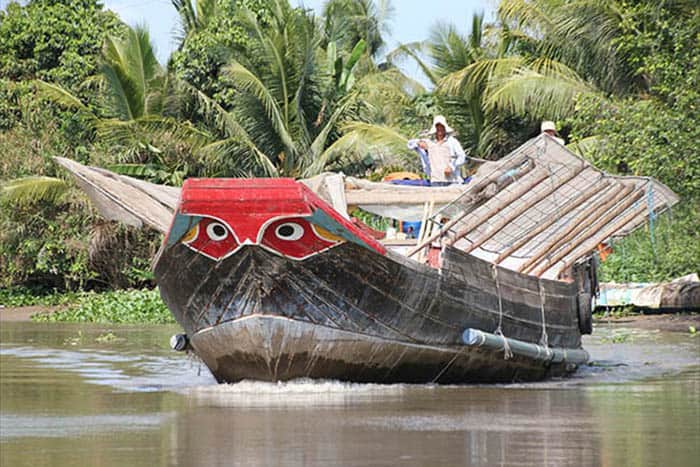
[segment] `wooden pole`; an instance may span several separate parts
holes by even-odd
[[[537,269],[534,274],[539,277],[542,273],[548,269],[554,264],[563,258],[588,238],[592,236],[607,224],[626,210],[630,206],[644,195],[644,190],[637,190],[633,195],[626,198],[618,205],[597,221],[585,229],[583,234],[575,238],[568,246],[564,246],[551,258],[543,258],[544,264]]]
[[[488,220],[501,210],[548,178],[548,173],[545,169],[537,168],[530,175],[531,179],[516,186],[515,190],[500,198],[496,195],[488,201],[496,201],[495,205],[480,217],[473,218],[469,220],[465,227],[458,231],[456,235],[448,241],[447,245],[452,245],[465,236],[475,228]]]
[[[610,200],[601,204],[596,208],[591,211],[585,209],[569,222],[567,227],[552,236],[549,240],[532,253],[532,257],[519,267],[518,272],[526,272],[538,262],[546,255],[559,246],[564,241],[574,235],[585,227],[584,221],[588,218],[595,218],[600,216],[613,205],[621,200],[621,199],[632,191],[633,187],[619,184],[613,184],[609,190],[603,191],[597,199],[603,199],[607,196],[613,195]]]
[[[447,232],[472,211],[476,209],[489,200],[489,187],[493,184],[497,184],[498,180],[510,170],[527,163],[525,167],[518,171],[515,178],[508,177],[502,182],[504,186],[512,182],[518,175],[523,176],[532,170],[534,164],[528,157],[520,157],[503,164],[485,178],[478,182],[454,202],[462,202],[466,201],[469,205],[470,210],[465,209],[458,215],[442,226],[434,233],[407,253],[407,258],[412,256],[443,235]],[[464,201],[462,197],[466,198]]]
[[[469,253],[480,246],[498,233],[507,225],[523,213],[533,207],[545,198],[580,174],[584,170],[585,166],[581,166],[573,171],[564,178],[554,184],[550,184],[545,190],[535,196],[535,197],[514,210],[506,216],[503,217],[495,223],[488,227],[487,231],[484,235],[469,246],[464,253]]]
[[[430,233],[428,230],[432,227],[432,223],[428,223],[429,219],[431,218],[434,207],[434,202],[432,201],[424,205],[424,210],[421,222],[421,226],[417,243],[420,244]],[[423,252],[421,251],[417,257],[417,261],[422,262],[423,260]]]
[[[453,201],[466,191],[462,188],[436,188],[422,187],[414,190],[408,190],[399,188],[395,189],[387,188],[373,190],[359,189],[352,189],[346,190],[346,204],[355,206],[362,205],[419,205],[433,201],[439,204],[446,204]]]
[[[533,238],[548,228],[576,207],[580,206],[582,201],[593,197],[602,190],[606,188],[610,185],[610,180],[605,179],[579,194],[567,202],[544,222],[539,223],[539,224],[501,253],[495,261],[495,264],[500,264],[506,258],[529,242]]]
[[[567,260],[558,270],[559,272],[566,269],[575,263],[576,260],[595,249],[597,245],[609,238],[635,218],[646,211],[648,208],[645,204],[639,206],[625,215],[616,222],[611,224],[603,230],[600,230],[598,234],[592,236],[586,241],[580,244],[571,255],[571,259]],[[540,272],[540,276],[553,268],[556,265],[553,263],[545,269]]]

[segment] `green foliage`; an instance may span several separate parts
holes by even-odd
[[[161,299],[158,290],[124,290],[98,294],[89,292],[78,294],[76,302],[70,305],[67,309],[48,314],[35,315],[33,319],[37,321],[56,322],[86,322],[124,324],[130,323],[147,324],[164,324],[173,323],[174,319]]]
[[[107,116],[114,117],[123,121],[133,120],[143,116],[161,113],[164,101],[162,88],[166,80],[162,68],[158,62],[146,28],[139,26],[133,28],[128,28],[123,39],[108,35],[105,40],[101,55],[100,76],[106,83],[104,90],[107,106]]]
[[[250,10],[263,25],[269,19],[268,0],[218,0],[217,8],[211,9],[206,22],[198,22],[191,18],[191,8],[184,7],[181,11],[181,20],[184,29],[183,42],[171,58],[170,66],[176,76],[228,108],[233,89],[222,74],[223,68],[231,59],[245,53],[251,40],[240,22],[237,12],[243,8]],[[177,3],[187,3],[192,0],[177,1]],[[195,4],[207,3],[200,0]]]
[[[358,208],[351,212],[353,217],[358,219],[368,226],[372,228],[381,232],[385,232],[387,228],[391,226],[392,221],[388,218],[379,216],[363,210]]]
[[[0,206],[8,209],[12,206],[23,206],[34,204],[41,201],[45,201],[51,204],[56,204],[60,202],[69,187],[63,180],[50,177],[43,177],[35,176],[15,179],[5,183],[0,183]]]
[[[698,53],[698,44],[700,40],[700,3],[692,0],[645,0],[636,2],[627,2],[623,3],[625,11],[624,18],[620,25],[621,33],[614,41],[614,46],[634,70],[636,75],[642,78],[648,90],[665,102],[672,105],[678,103],[697,108],[697,103],[700,96],[700,53]]]
[[[388,2],[369,0],[331,0],[320,19],[285,0],[173,0],[181,19],[181,43],[165,70],[156,60],[146,30],[128,28],[95,0],[31,0],[24,6],[11,2],[0,15],[0,130],[0,180],[25,202],[0,212],[0,280],[3,285],[22,284],[69,290],[84,287],[137,287],[153,283],[148,262],[159,240],[153,233],[139,233],[101,222],[73,189],[55,198],[60,180],[20,180],[9,184],[5,180],[58,176],[50,156],[61,155],[156,182],[178,185],[187,176],[308,176],[331,168],[364,174],[370,162],[414,168],[417,159],[405,151],[406,137],[429,127],[432,116],[441,112],[460,131],[459,140],[473,153],[495,160],[537,133],[537,119],[560,118],[567,138],[579,144],[591,161],[609,171],[655,176],[682,196],[685,207],[674,212],[674,223],[657,225],[654,249],[642,229],[624,243],[625,261],[613,255],[603,269],[609,278],[665,279],[698,269],[698,201],[700,197],[700,162],[697,151],[700,92],[699,16],[697,2],[686,0],[599,1],[501,0],[498,24],[487,25],[479,15],[472,17],[465,35],[452,26],[436,25],[425,44],[407,44],[399,53],[417,60],[438,90],[428,92],[393,66],[373,61],[384,40]]]
[[[2,287],[0,290],[0,304],[6,307],[39,306],[57,306],[75,303],[78,299],[78,293],[72,292],[67,292],[59,293],[53,290],[43,288],[9,287]]]
[[[655,98],[642,99],[627,99],[620,101],[606,101],[595,98],[581,98],[578,103],[576,116],[566,122],[573,128],[569,136],[576,141],[595,134],[602,143],[586,153],[586,157],[598,167],[611,172],[650,176],[657,178],[684,198],[690,200],[700,200],[700,154],[697,149],[697,143],[700,139],[700,128],[697,124],[700,114],[700,108],[686,110],[678,107],[670,107]]]
[[[603,320],[607,318],[611,318],[616,319],[639,315],[641,313],[637,311],[633,305],[625,305],[625,306],[598,308],[593,312],[593,318],[597,320]]]
[[[65,203],[58,207],[50,203],[40,202],[23,207],[18,206],[14,209],[2,209],[0,216],[0,267],[3,285],[40,283],[48,287],[68,290],[84,285],[91,276],[87,271],[88,255],[86,246],[88,242],[86,234],[89,230],[88,218],[81,213],[76,204]],[[88,206],[83,206],[84,211]]]
[[[4,131],[12,128],[21,118],[21,113],[19,109],[19,101],[23,96],[27,94],[25,86],[18,85],[12,81],[0,78],[0,131]]]
[[[104,10],[98,0],[73,0],[69,2],[54,0],[31,0],[25,7],[13,1],[9,3],[4,11],[0,12],[0,78],[16,81],[36,79],[59,83],[69,88],[75,88],[97,71],[97,59],[103,39],[107,33],[116,34],[121,30],[122,24],[114,14]]]
[[[602,264],[600,271],[602,281],[623,282],[657,282],[669,280],[692,273],[700,273],[700,213],[695,206],[686,206],[660,217],[654,223],[653,237],[648,224],[624,239],[613,243],[613,252]]]
[[[390,34],[389,22],[394,12],[390,0],[327,0],[323,7],[324,34],[327,41],[337,43],[341,49],[351,50],[358,42],[362,41],[367,44],[371,56],[376,56],[382,49],[385,44],[384,34]]]
[[[661,2],[644,1],[623,4],[625,13],[615,45],[620,55],[624,57],[636,76],[642,77],[649,94],[607,99],[591,95],[578,97],[575,115],[565,121],[573,141],[582,141],[583,155],[597,166],[610,172],[655,177],[681,196],[681,203],[670,216],[664,216],[657,222],[652,236],[648,225],[615,245],[615,253],[602,265],[603,280],[623,281],[664,281],[700,270],[700,154],[697,149],[700,133],[697,123],[700,119],[700,56],[697,45],[700,38],[700,26],[697,3],[676,0]]]

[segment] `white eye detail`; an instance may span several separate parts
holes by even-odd
[[[303,236],[304,232],[304,228],[300,225],[296,223],[289,222],[279,225],[275,230],[275,235],[280,239],[288,241],[294,241],[299,239]]]
[[[207,226],[206,231],[209,238],[214,241],[219,241],[224,240],[228,236],[228,232],[226,228],[223,224],[216,222],[212,222]]]

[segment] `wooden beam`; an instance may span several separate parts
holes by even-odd
[[[568,201],[559,209],[545,221],[540,223],[526,234],[501,253],[495,261],[495,264],[499,264],[506,258],[529,242],[532,239],[555,223],[575,208],[581,205],[582,201],[592,198],[602,190],[610,186],[610,179],[605,179],[600,182],[595,184]]]
[[[561,271],[566,269],[575,263],[578,259],[594,250],[599,244],[612,236],[620,229],[630,222],[636,217],[645,212],[648,208],[646,203],[635,208],[621,218],[616,222],[612,223],[595,235],[591,236],[588,240],[580,244],[573,252],[570,259],[566,261],[557,271]],[[539,274],[540,276],[556,266],[555,262]]]
[[[611,199],[602,203],[591,211],[585,209],[574,218],[568,222],[568,226],[551,236],[546,242],[533,252],[531,257],[519,267],[518,272],[524,272],[528,271],[545,256],[562,244],[562,242],[575,235],[587,225],[583,222],[588,218],[595,218],[600,216],[613,205],[621,200],[633,190],[634,187],[620,184],[615,184],[601,193],[599,198],[603,199],[607,196],[613,195]]]
[[[490,198],[490,187],[495,186],[496,191],[499,185],[505,186],[517,179],[518,175],[523,176],[532,170],[534,163],[528,157],[521,157],[507,161],[485,178],[479,181],[473,186],[463,195],[468,203],[469,209],[464,208],[462,212],[440,227],[432,234],[407,253],[407,257],[411,257],[418,252],[446,233],[460,221],[471,212],[487,202]],[[514,169],[525,164],[527,164],[519,170],[515,177],[508,177],[499,183],[499,179],[503,176],[510,170]],[[460,203],[466,201],[461,199],[455,200]]]
[[[535,205],[580,174],[586,167],[582,165],[562,179],[555,183],[549,185],[545,190],[538,194],[532,199],[522,205],[487,228],[487,232],[480,238],[470,245],[464,252],[469,253],[480,246],[498,233],[507,225],[526,211],[534,207]]]
[[[552,258],[543,258],[544,264],[537,269],[534,274],[539,277],[542,273],[548,269],[554,264],[567,255],[587,239],[593,236],[607,224],[626,210],[635,202],[644,196],[644,190],[637,190],[632,195],[627,197],[604,216],[585,229],[583,234],[574,238],[572,242],[568,245],[562,245],[562,247]]]
[[[446,204],[453,201],[466,191],[463,187],[450,189],[446,188],[432,188],[426,187],[421,189],[413,190],[397,189],[393,190],[389,188],[376,190],[356,189],[346,190],[345,195],[347,204],[355,206],[358,205],[422,205],[432,201],[438,204]]]
[[[530,175],[530,179],[525,182],[521,180],[522,183],[517,184],[514,190],[501,197],[497,195],[488,201],[496,201],[495,205],[485,213],[479,217],[471,218],[463,228],[457,232],[455,236],[448,241],[447,245],[452,245],[472,231],[476,227],[487,221],[501,210],[547,179],[549,174],[547,170],[542,168],[536,168]],[[505,192],[499,192],[500,195]]]

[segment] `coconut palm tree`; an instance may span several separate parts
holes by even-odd
[[[527,120],[556,119],[570,115],[574,108],[576,96],[582,93],[596,92],[596,88],[565,64],[547,56],[520,53],[532,47],[532,37],[508,25],[514,22],[503,21],[498,25],[484,26],[483,16],[473,15],[469,36],[461,36],[453,26],[439,24],[433,27],[429,41],[419,44],[411,44],[400,47],[396,55],[409,56],[416,60],[435,87],[444,111],[450,114],[473,153],[487,157],[494,151],[502,136],[504,126],[515,117],[523,117]],[[427,53],[429,63],[422,60],[421,52]]]
[[[394,10],[390,0],[328,0],[324,5],[322,16],[324,33],[326,42],[335,42],[340,48],[349,49],[353,48],[355,44],[361,41],[366,42],[370,57],[376,57],[381,51],[385,45],[385,36],[390,34],[390,23]]]
[[[625,55],[620,50],[617,42],[624,33],[624,19],[622,1],[582,0],[564,3],[554,0],[503,0],[499,5],[499,15],[503,22],[520,31],[518,39],[524,47],[531,55],[550,59],[566,65],[603,92],[618,94],[639,90],[644,87],[644,81],[627,61]]]
[[[244,8],[239,11],[236,19],[250,38],[250,44],[245,54],[240,54],[225,68],[224,73],[236,90],[231,102],[227,102],[228,112],[217,103],[195,90],[194,94],[209,117],[207,123],[218,131],[220,136],[217,141],[202,148],[202,153],[219,162],[228,173],[279,176],[309,176],[322,171],[331,160],[325,152],[339,136],[342,124],[357,118],[366,104],[360,96],[356,84],[356,65],[366,53],[366,43],[360,39],[345,56],[333,40],[323,47],[323,35],[312,12],[292,8],[286,0],[271,0],[268,5],[270,14],[263,25],[251,11]]]
[[[435,88],[440,111],[450,115],[450,120],[460,133],[463,143],[470,147],[472,153],[482,153],[486,146],[484,132],[488,123],[484,92],[486,83],[486,78],[467,84],[465,71],[477,63],[506,57],[510,53],[507,35],[497,36],[496,46],[492,37],[497,30],[485,27],[483,14],[474,14],[467,34],[463,36],[453,24],[438,23],[431,28],[429,38],[425,41],[402,45],[388,56],[392,61],[408,57],[414,60]]]
[[[177,39],[181,46],[189,35],[206,27],[219,12],[219,0],[170,0],[179,15],[180,30],[177,34]]]
[[[164,141],[178,141],[193,150],[212,141],[212,136],[177,118],[178,107],[181,101],[180,85],[158,62],[147,30],[142,26],[127,29],[123,37],[107,37],[102,49],[99,73],[83,85],[97,87],[99,99],[97,106],[87,106],[80,98],[58,85],[41,81],[34,81],[40,95],[77,112],[95,133],[98,141],[110,147],[117,159],[111,169],[127,174],[145,177],[157,182],[180,183],[186,174],[182,169],[183,161],[171,161],[158,145]]]

